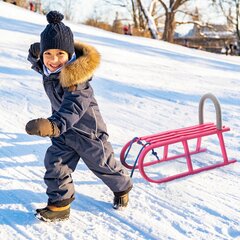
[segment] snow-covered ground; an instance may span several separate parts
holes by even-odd
[[[41,77],[30,69],[30,65],[26,60],[29,44],[39,40],[39,35],[47,23],[45,17],[0,1],[0,174],[0,239],[6,240],[29,239],[55,239],[144,240],[148,239],[165,240],[204,240],[208,239],[223,240],[240,239],[240,160],[240,58],[213,54],[173,45],[160,41],[114,34],[86,26],[67,23],[74,32],[75,38],[93,45],[99,50],[102,56],[102,63],[92,82],[99,105],[108,127],[116,158],[119,158],[121,149],[125,143],[134,137],[198,124],[198,105],[200,97],[210,91],[221,101],[223,124],[231,128],[231,132],[225,132],[224,137],[229,158],[234,158],[239,161],[227,166],[187,177],[163,184],[148,183],[136,169],[133,176],[134,187],[130,194],[129,208],[122,212],[116,212],[111,208],[112,192],[88,170],[81,160],[73,175],[76,191],[76,199],[72,205],[71,217],[68,221],[55,223],[43,223],[35,219],[33,215],[35,208],[45,206],[47,199],[43,180],[44,170],[43,161],[45,152],[50,144],[49,139],[30,136],[25,133],[25,125],[30,119],[50,116],[50,105],[42,86]],[[194,166],[198,167],[216,162],[221,160],[219,145],[215,138],[209,137],[202,142],[209,150],[194,156]],[[204,116],[206,121],[215,122],[215,111],[212,102],[206,101]],[[184,159],[163,165],[166,174],[184,168]],[[169,149],[172,155],[182,149],[180,144]],[[158,166],[150,168],[151,174],[157,175]],[[129,158],[134,159],[134,151]]]

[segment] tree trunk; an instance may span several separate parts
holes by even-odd
[[[189,0],[170,0],[165,2],[164,0],[158,0],[163,7],[165,12],[165,23],[163,36],[163,40],[167,41],[172,43],[174,40],[174,34],[176,25],[175,22],[175,15],[177,11],[181,6],[187,2],[191,1]],[[168,1],[168,6],[167,4]]]
[[[169,42],[173,43],[174,39],[175,25],[175,13],[171,12],[167,12],[165,16],[166,16],[165,19],[165,23],[163,36],[163,40]]]
[[[148,27],[149,30],[152,38],[155,39],[159,39],[159,38],[155,22],[153,18],[149,12],[144,6],[141,1],[142,0],[138,0],[138,2],[142,12],[144,15],[147,21]]]
[[[137,19],[136,7],[134,1],[135,0],[131,0],[132,8],[132,14],[134,25],[134,26],[137,30],[139,26]]]

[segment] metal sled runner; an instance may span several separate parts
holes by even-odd
[[[230,131],[230,128],[222,126],[221,108],[217,99],[212,93],[207,93],[200,99],[199,108],[199,125],[163,132],[147,136],[140,137],[136,137],[124,145],[120,154],[120,159],[125,168],[132,169],[131,178],[135,169],[139,169],[140,172],[144,179],[150,182],[157,183],[162,183],[171,181],[183,177],[230,164],[236,162],[236,160],[229,160],[227,154],[223,137],[224,132]],[[216,135],[219,142],[223,160],[220,162],[210,165],[194,169],[192,162],[191,155],[206,151],[207,149],[201,147],[202,137],[209,136],[212,135]],[[186,158],[187,171],[164,177],[161,177],[157,179],[148,176],[145,168],[156,164],[160,164],[172,160],[178,159],[179,158]],[[216,124],[212,123],[204,123],[203,114],[204,103],[207,98],[213,101],[216,112]],[[127,162],[128,155],[134,143],[140,144],[141,148],[133,165],[129,165]],[[183,153],[172,156],[169,156],[169,146],[177,143],[181,143],[183,147]],[[145,157],[150,151],[156,158],[156,160],[145,162]],[[192,151],[190,150],[188,141],[196,139],[196,145]],[[155,148],[162,148],[163,152],[161,158],[159,158]]]

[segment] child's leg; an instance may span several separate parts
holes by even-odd
[[[97,176],[115,193],[124,194],[131,190],[132,186],[132,182],[130,177],[127,171],[121,163],[120,161],[116,161],[111,144],[105,140],[98,139],[94,140],[81,136],[78,141],[78,145],[74,147],[85,163],[92,172]]]
[[[61,207],[70,204],[74,199],[74,187],[72,178],[71,174],[75,169],[79,159],[79,155],[70,147],[65,144],[63,137],[61,137],[52,140],[52,146],[49,147],[46,153],[44,162],[45,164],[46,172],[44,178],[44,180],[47,186],[47,194],[49,198],[48,205],[52,205]]]

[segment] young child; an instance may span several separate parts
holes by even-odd
[[[44,161],[46,172],[44,178],[47,188],[48,202],[46,207],[41,209],[36,209],[36,215],[40,220],[47,221],[65,220],[69,218],[70,212],[70,204],[74,199],[74,186],[71,174],[75,169],[80,158],[83,160],[90,170],[106,184],[114,194],[113,209],[121,209],[126,207],[129,201],[128,194],[132,187],[132,182],[127,172],[119,161],[115,161],[113,150],[111,144],[107,141],[108,135],[105,124],[100,113],[98,105],[94,97],[93,90],[90,84],[93,74],[100,62],[100,56],[94,47],[78,42],[74,43],[73,36],[71,29],[62,23],[63,15],[56,11],[52,11],[47,14],[47,19],[49,23],[41,34],[41,38],[40,43],[35,43],[30,46],[28,59],[32,64],[32,68],[42,75],[44,88],[50,100],[52,109],[52,115],[46,119],[40,118],[29,121],[26,125],[26,132],[31,135],[37,135],[43,137],[50,137],[52,142],[46,153]]]

